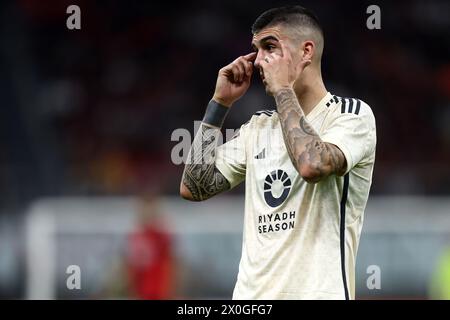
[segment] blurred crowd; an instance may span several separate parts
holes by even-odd
[[[212,94],[218,69],[250,50],[250,25],[263,10],[282,4],[278,1],[132,1],[102,1],[21,0],[2,2],[0,13],[1,78],[0,155],[0,190],[5,205],[19,206],[39,196],[133,194],[156,184],[164,194],[176,194],[182,169],[170,161],[171,150],[177,142],[171,141],[171,133],[178,128],[194,129],[193,121],[201,119],[205,107]],[[352,1],[298,1],[316,13],[325,31],[325,51],[323,63],[323,77],[328,88],[333,94],[360,98],[372,106],[377,121],[378,143],[372,194],[448,194],[450,190],[450,21],[445,13],[450,11],[449,1],[378,1],[381,11],[381,30],[369,30],[366,25],[368,2],[356,4]],[[235,106],[225,124],[228,128],[237,128],[257,110],[274,108],[274,101],[265,95],[258,76],[254,75],[252,87],[244,99]],[[68,30],[66,7],[75,3],[81,7],[81,30]]]

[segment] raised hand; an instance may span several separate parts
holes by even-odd
[[[215,91],[213,98],[215,101],[225,106],[229,107],[236,101],[243,96],[250,86],[251,77],[253,72],[253,62],[256,57],[256,53],[254,52],[243,56],[241,56],[228,65],[219,70]]]
[[[302,60],[295,62],[292,57],[288,48],[283,40],[279,40],[281,51],[281,55],[276,53],[272,53],[266,56],[260,63],[260,67],[262,68],[266,85],[266,90],[273,95],[280,90],[288,88],[292,89],[295,82],[300,76],[306,66],[310,64],[312,60]]]

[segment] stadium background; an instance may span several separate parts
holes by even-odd
[[[177,143],[170,138],[174,129],[185,128],[193,135],[195,119],[199,121],[212,94],[218,69],[251,49],[250,25],[263,10],[287,3],[278,1],[101,1],[19,0],[1,2],[0,7],[0,194],[0,298],[229,298],[234,284],[240,252],[243,205],[243,187],[200,205],[179,201],[177,194],[182,167],[171,162],[171,151]],[[371,105],[377,120],[378,145],[373,185],[358,257],[358,298],[449,298],[450,292],[450,125],[450,2],[434,1],[303,1],[298,3],[315,11],[323,25],[326,40],[323,62],[323,76],[328,89],[339,96],[358,96]],[[237,128],[257,110],[274,108],[273,101],[265,95],[258,77],[254,77],[252,86],[246,96],[234,106],[225,124],[225,128]],[[66,9],[72,3],[81,7],[81,30],[67,30]],[[80,265],[82,289],[69,291],[66,286],[68,265]],[[368,30],[366,9],[371,3],[381,7],[381,30]],[[381,269],[381,289],[369,290],[366,285],[367,268],[374,265]]]

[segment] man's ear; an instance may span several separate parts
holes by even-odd
[[[304,41],[302,46],[303,52],[302,56],[301,57],[302,60],[312,60],[315,53],[315,45],[313,41],[309,40],[305,41]]]

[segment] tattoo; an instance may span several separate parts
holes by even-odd
[[[313,128],[310,124],[306,122],[305,117],[301,117],[300,120],[300,126],[301,128],[306,134],[314,136],[317,136]]]
[[[312,126],[308,123],[295,95],[294,91],[290,89],[282,89],[275,97],[285,144],[290,158],[295,167],[299,170],[301,166],[306,164],[313,169],[314,183],[325,177],[333,173],[340,175],[345,174],[346,165],[346,161],[342,151],[334,145],[322,141]]]
[[[220,129],[208,126],[202,123],[195,138],[188,156],[188,160],[183,173],[182,181],[192,194],[192,199],[196,201],[205,200],[223,191],[230,189],[230,185],[226,178],[222,175],[215,165],[217,143],[217,139],[220,133]]]

